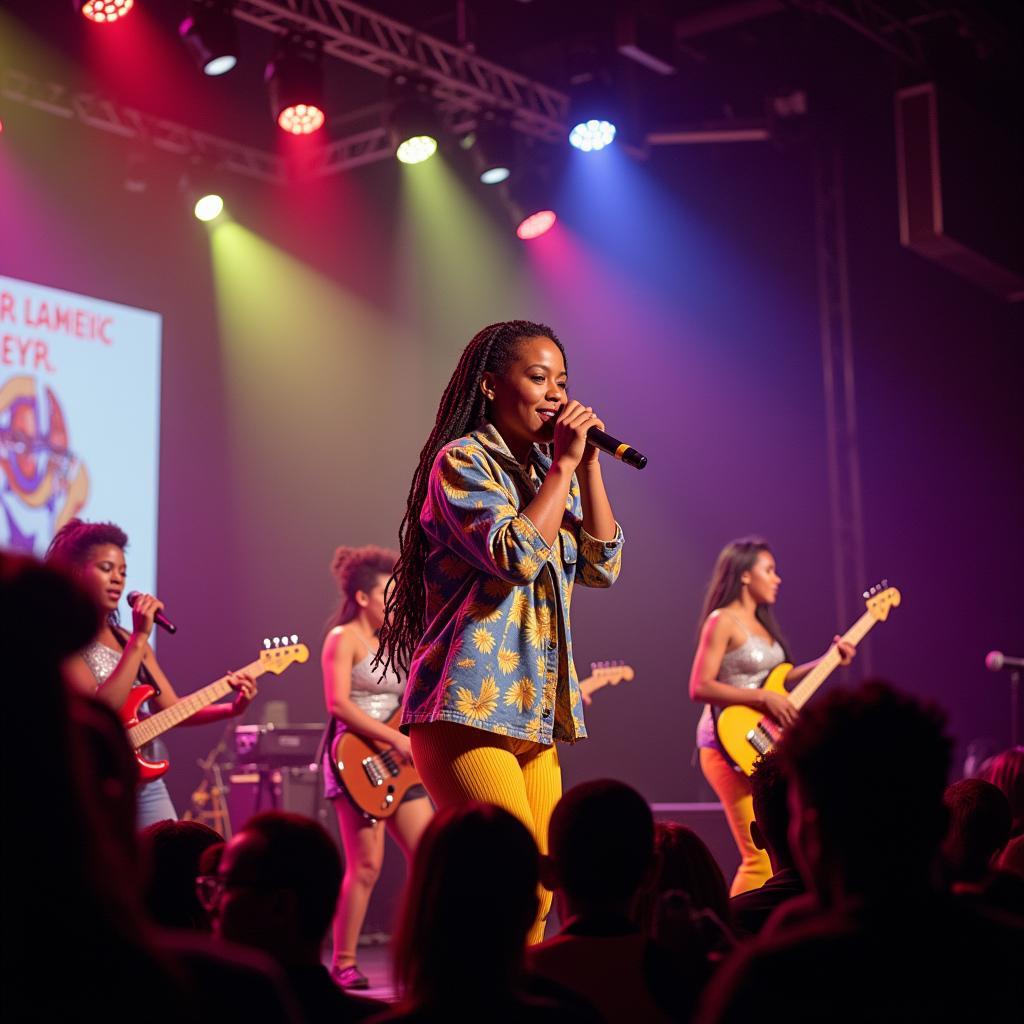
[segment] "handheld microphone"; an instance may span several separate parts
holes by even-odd
[[[596,448],[637,469],[643,469],[647,464],[647,457],[639,452],[634,448],[603,431],[595,427],[590,427],[587,433],[587,441]]]
[[[1007,656],[999,651],[991,651],[986,655],[985,664],[990,671],[997,672],[1001,670],[1005,667],[1019,668],[1024,667],[1024,658],[1019,658]]]
[[[162,611],[158,611],[154,617],[154,623],[172,635],[177,632],[177,626],[168,619]],[[133,607],[138,599],[143,595],[137,591],[132,591],[127,594],[126,599],[129,606]]]

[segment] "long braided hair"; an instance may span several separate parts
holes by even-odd
[[[515,359],[520,340],[536,337],[549,338],[566,358],[564,347],[549,326],[532,322],[516,320],[491,324],[477,333],[465,348],[440,401],[434,427],[421,451],[408,496],[406,510],[399,531],[400,554],[385,593],[385,621],[379,633],[379,650],[376,661],[407,676],[414,651],[425,630],[426,598],[423,576],[428,547],[418,518],[426,498],[431,468],[440,448],[479,426],[486,419],[487,409],[481,383],[485,373],[503,374]]]

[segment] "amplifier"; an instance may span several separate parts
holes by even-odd
[[[259,764],[277,767],[286,766],[306,766],[314,763],[325,728],[323,724],[304,724],[276,726],[272,723],[257,725],[239,725],[235,727],[234,747],[237,764]]]

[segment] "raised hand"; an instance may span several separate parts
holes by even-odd
[[[591,407],[584,406],[576,400],[571,400],[561,410],[556,420],[554,428],[554,461],[564,460],[574,470],[586,456],[586,461],[590,462],[596,459],[598,455],[597,449],[591,447],[588,455],[586,437],[587,431],[595,426],[603,430],[603,423],[596,415]]]
[[[148,594],[140,594],[135,600],[132,606],[133,635],[146,639],[151,635],[156,614],[164,608],[164,604],[155,597]]]

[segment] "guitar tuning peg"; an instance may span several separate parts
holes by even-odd
[[[888,582],[887,578],[883,578],[881,582],[881,586],[884,588],[888,587]]]
[[[292,644],[297,644],[299,639],[298,635],[296,634],[292,634],[290,639]]]
[[[263,640],[263,644],[265,649],[269,649],[271,646],[271,642],[269,638],[264,638]]]
[[[280,637],[276,636],[274,637],[273,638],[273,643],[275,648],[279,646],[280,646]]]

